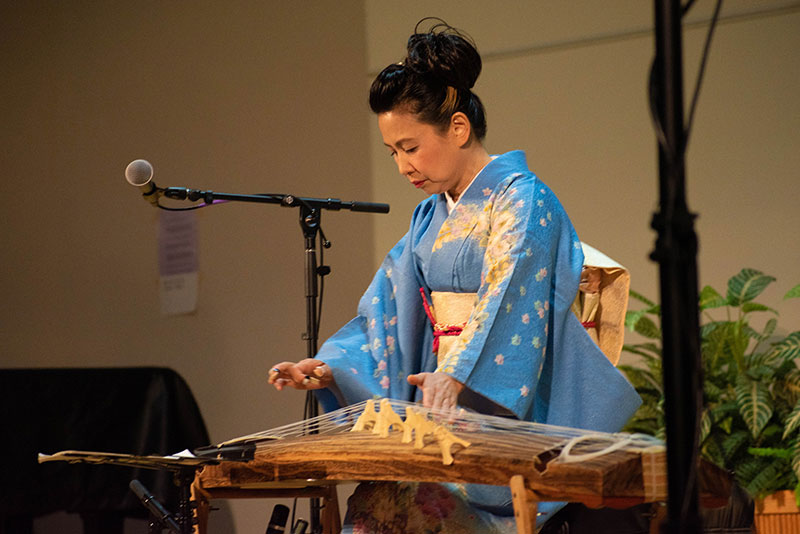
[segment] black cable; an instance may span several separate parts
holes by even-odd
[[[697,102],[702,84],[703,77],[713,35],[719,16],[722,4],[722,0],[717,0],[714,13],[711,20],[705,43],[695,88],[685,129],[684,142],[685,148],[688,144],[688,140],[692,125]]]

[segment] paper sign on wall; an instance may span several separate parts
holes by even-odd
[[[158,237],[158,258],[159,262],[161,310],[163,315],[172,315],[192,313],[197,309],[198,281],[198,247],[196,215],[193,211],[163,211],[159,211]]]

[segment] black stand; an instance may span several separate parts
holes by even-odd
[[[130,483],[130,487],[150,513],[148,529],[148,534],[160,534],[165,528],[174,534],[189,534],[193,533],[194,519],[191,498],[191,485],[195,477],[196,467],[182,467],[174,472],[175,482],[179,489],[179,512],[175,515],[169,513],[163,506],[138,480],[134,480]]]
[[[661,532],[689,534],[701,532],[698,502],[697,473],[698,451],[698,415],[702,402],[697,279],[697,239],[694,229],[694,215],[688,211],[685,198],[685,150],[686,136],[684,132],[681,25],[681,6],[679,0],[655,0],[656,58],[654,68],[657,105],[657,121],[660,125],[659,154],[660,196],[659,211],[653,217],[652,226],[658,233],[655,250],[650,257],[659,263],[663,342],[663,371],[667,443],[668,503],[668,518]]]
[[[296,197],[292,195],[270,194],[251,195],[231,194],[172,187],[162,190],[165,197],[179,200],[202,201],[209,205],[217,201],[235,201],[279,204],[285,207],[298,207],[300,211],[300,224],[303,234],[305,246],[305,290],[306,312],[306,332],[302,335],[307,344],[307,357],[312,358],[316,356],[318,348],[318,312],[317,305],[319,281],[330,272],[330,267],[323,265],[318,267],[316,241],[319,232],[325,248],[329,248],[330,244],[321,231],[321,213],[322,209],[335,210],[347,209],[354,211],[381,213],[389,213],[389,204],[361,202],[346,202],[332,198],[324,199]],[[311,530],[314,534],[321,532],[320,513],[320,500],[313,497],[310,502],[310,512]],[[310,390],[306,396],[305,419],[318,416],[319,408]]]

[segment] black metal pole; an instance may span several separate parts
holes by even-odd
[[[655,0],[655,24],[656,56],[654,69],[658,121],[660,128],[658,160],[660,191],[659,211],[653,217],[652,226],[658,233],[655,250],[650,257],[659,263],[663,342],[663,371],[667,444],[668,516],[661,532],[688,534],[701,532],[697,482],[698,442],[698,416],[702,401],[698,309],[697,270],[697,239],[694,229],[694,215],[688,211],[685,195],[685,137],[683,114],[683,100],[681,6],[679,0]]]
[[[300,215],[300,224],[303,231],[305,243],[305,288],[306,310],[306,332],[303,336],[307,345],[307,357],[312,359],[316,356],[318,348],[318,329],[317,310],[318,288],[318,268],[316,250],[316,239],[320,228],[321,216],[321,210],[302,204],[299,211]],[[309,503],[310,509],[310,525],[312,534],[321,532],[321,506],[319,498],[312,498]],[[315,417],[319,414],[319,406],[312,392],[308,391],[306,397],[306,420]],[[309,432],[316,432],[314,429]]]

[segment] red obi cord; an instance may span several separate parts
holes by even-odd
[[[442,336],[457,336],[461,334],[463,330],[463,326],[455,325],[443,325],[436,322],[434,318],[423,287],[419,289],[423,302],[423,306],[433,328],[433,352],[438,354],[439,342],[439,338]]]
[[[581,323],[583,327],[587,329],[590,328],[594,328],[597,326],[595,321],[586,321],[588,322],[583,322]]]

